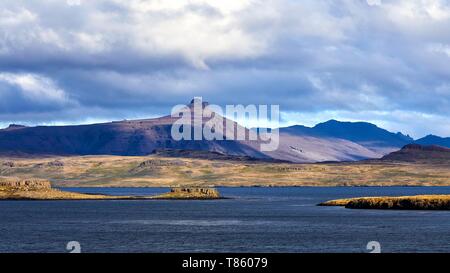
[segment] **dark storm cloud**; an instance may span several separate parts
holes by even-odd
[[[29,124],[82,122],[151,116],[168,113],[173,105],[187,102],[195,95],[216,104],[280,104],[286,123],[309,123],[329,118],[372,121],[394,130],[401,129],[418,136],[429,132],[450,135],[450,24],[450,8],[448,2],[440,0],[414,1],[399,0],[341,1],[191,1],[189,5],[181,1],[86,1],[80,0],[11,1],[0,3],[0,123],[24,122]],[[440,126],[429,126],[438,121]]]

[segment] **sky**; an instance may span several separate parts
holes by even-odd
[[[148,0],[2,0],[0,4],[0,128],[12,123],[31,125],[80,124],[127,119],[156,117],[168,113],[174,105],[188,103],[196,95],[213,104],[280,104],[282,126],[301,124],[310,126],[330,119],[350,121],[368,121],[395,132],[399,131],[417,138],[430,134],[450,137],[450,0],[209,0]]]

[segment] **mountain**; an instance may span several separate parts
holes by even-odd
[[[298,126],[280,129],[279,149],[269,152],[261,152],[261,145],[265,142],[260,140],[185,140],[177,141],[172,138],[171,133],[172,124],[179,119],[169,116],[153,119],[129,120],[87,125],[61,126],[47,126],[27,127],[19,125],[13,125],[0,131],[0,154],[20,156],[61,155],[123,155],[127,156],[148,155],[164,149],[175,150],[181,150],[186,155],[187,151],[205,151],[228,155],[268,160],[280,160],[300,163],[330,161],[350,161],[373,158],[381,158],[385,153],[375,147],[392,148],[398,146],[403,141],[408,143],[409,137],[399,134],[394,134],[370,124],[362,123],[342,123],[335,121],[330,121],[311,128]],[[232,121],[224,122],[223,129],[216,132],[224,136],[231,130],[243,130],[248,137],[251,131]],[[209,126],[206,119],[202,119],[202,127]],[[188,107],[192,112],[194,100]],[[202,103],[203,111],[208,104]]]
[[[160,118],[126,121],[122,121],[99,124],[71,126],[53,126],[21,127],[15,126],[0,130],[0,153],[12,155],[30,154],[35,155],[126,155],[145,155],[153,153],[157,149],[166,148],[211,151],[241,156],[249,156],[257,158],[269,158],[256,149],[242,142],[234,141],[206,141],[202,140],[194,141],[185,140],[177,141],[171,137],[171,126],[178,118],[166,116]],[[236,127],[241,127],[236,123],[231,123]]]
[[[14,124],[10,124],[7,128],[3,129],[3,130],[7,131],[8,129],[8,131],[13,130],[26,128],[26,126],[22,125]]]
[[[413,142],[415,140],[410,137],[401,133],[392,133],[373,124],[365,122],[342,122],[334,120],[332,120],[318,124],[312,128],[298,125],[284,128],[280,131],[293,135],[310,136],[326,138],[344,139],[358,144],[376,153],[385,154],[397,150],[405,145]]]
[[[450,137],[446,138],[441,137],[433,135],[429,135],[425,137],[417,140],[414,143],[422,145],[437,145],[445,147],[450,148]]]
[[[410,144],[405,146],[400,150],[389,154],[383,157],[380,161],[391,161],[404,162],[427,163],[431,163],[435,164],[439,163],[450,164],[450,149],[445,147],[433,145],[428,145],[428,146],[416,144]]]

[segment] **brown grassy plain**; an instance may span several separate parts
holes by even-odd
[[[195,186],[207,187],[220,186],[392,186],[397,185],[406,186],[450,186],[450,163],[442,162],[430,164],[426,162],[416,163],[374,161],[339,163],[296,164],[243,161],[164,157],[154,155],[152,156],[84,156],[62,157],[20,158],[0,157],[0,176],[10,176],[22,178],[39,178],[51,180],[53,186],[64,187],[162,187]]]

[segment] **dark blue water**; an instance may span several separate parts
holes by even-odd
[[[202,201],[161,201],[157,200],[135,201],[0,201],[0,252],[66,252],[66,244],[70,241],[78,241],[81,245],[82,252],[366,252],[367,241],[379,241],[382,252],[450,252],[450,211],[401,211],[351,210],[339,207],[319,207],[315,204],[331,199],[362,196],[432,194],[450,194],[450,187],[410,187],[346,188],[220,188],[221,194],[234,199]],[[92,193],[148,195],[163,192],[168,189],[143,188],[75,189],[67,189]]]

